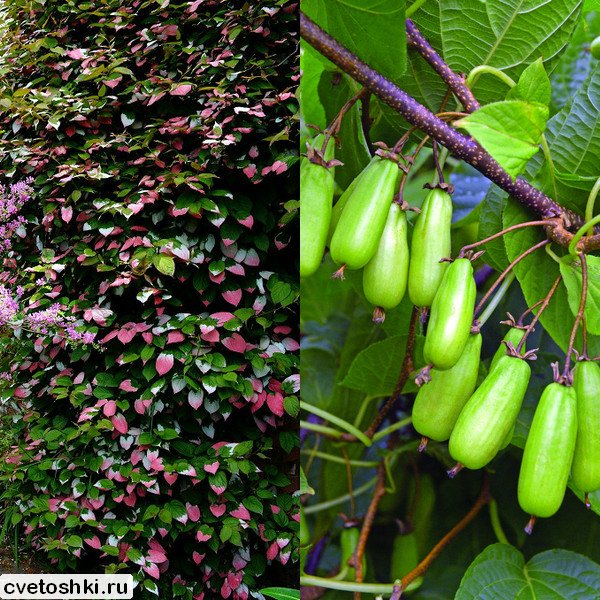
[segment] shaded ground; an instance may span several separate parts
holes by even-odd
[[[0,548],[0,574],[7,573],[18,573],[31,574],[52,572],[49,566],[33,555],[27,555],[26,551],[20,552],[18,559],[18,565],[15,559],[13,546],[3,545]]]

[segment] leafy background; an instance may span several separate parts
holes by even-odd
[[[482,63],[501,69],[519,83],[517,92],[490,74],[481,74],[473,89],[481,103],[521,100],[547,104],[549,116],[545,131],[555,168],[554,177],[540,152],[528,162],[523,176],[564,205],[582,214],[590,188],[600,174],[597,159],[600,141],[600,65],[589,54],[589,44],[600,32],[600,7],[594,2],[567,1],[530,3],[507,1],[490,3],[438,0],[404,7],[433,46],[456,71],[466,74]],[[492,490],[509,545],[491,545],[467,571],[467,567],[483,549],[497,540],[485,510],[435,562],[420,588],[410,596],[417,599],[513,597],[514,588],[500,587],[482,593],[486,576],[499,574],[499,587],[509,571],[523,587],[523,597],[534,597],[539,590],[522,581],[525,573],[544,583],[549,598],[595,598],[598,586],[600,492],[591,495],[592,512],[583,507],[581,491],[571,488],[557,516],[537,523],[534,535],[528,538],[523,531],[526,519],[516,500],[516,486],[521,452],[538,399],[551,378],[551,362],[563,361],[581,283],[567,258],[558,263],[542,249],[521,263],[516,271],[517,280],[485,326],[481,379],[507,328],[499,324],[508,311],[516,316],[544,296],[561,270],[566,276],[530,341],[530,347],[539,348],[538,358],[511,445],[490,464]],[[335,265],[327,258],[317,274],[301,283],[301,306],[303,399],[365,430],[381,402],[393,391],[402,358],[411,308],[408,299],[388,314],[381,328],[371,325],[371,309],[361,292],[361,274],[349,274],[345,283],[329,279]],[[414,472],[433,481],[436,499],[426,528],[419,530],[421,557],[467,512],[480,486],[480,474],[465,472],[450,482],[444,472],[452,463],[444,444],[430,443],[426,457],[414,456],[415,432],[408,426],[400,431],[400,447],[408,448],[394,459],[381,507],[368,547],[367,581],[392,581],[398,574],[389,573],[392,541],[398,530],[393,520],[414,518]],[[372,467],[346,466],[345,458],[376,461],[387,453],[383,441],[367,449],[351,445],[343,446],[309,434],[301,449],[308,482],[317,493],[306,500],[306,512],[313,543],[325,537],[326,545],[318,575],[334,574],[339,565],[340,513],[353,517],[365,514],[374,484]],[[378,2],[360,23],[361,36],[348,36],[349,21],[337,18],[336,9],[306,0],[303,5],[308,14],[362,58],[432,110],[437,111],[447,89],[417,52],[398,50],[393,68],[386,63],[389,45],[371,43],[389,30],[392,6],[398,9],[400,3]],[[531,215],[475,171],[448,158],[446,173],[455,186],[454,253],[465,243],[488,236],[512,224],[532,219]],[[303,137],[310,135],[309,123],[324,128],[358,86],[304,45],[301,60],[303,75],[300,93]],[[336,182],[342,190],[369,160],[358,104],[351,110],[340,133],[337,154],[345,164],[336,170]],[[483,261],[499,272],[523,251],[544,238],[531,227],[486,245]],[[372,97],[370,140],[394,144],[409,125]],[[423,186],[433,175],[429,154],[425,153],[412,172],[404,194],[410,204],[420,206],[424,196]],[[386,426],[409,415],[414,389],[410,381]],[[600,332],[593,326],[588,341],[591,355],[600,354]],[[326,592],[324,599],[349,598],[349,592]],[[418,335],[415,370],[423,366]],[[350,503],[346,496],[350,487],[362,491]],[[596,290],[589,295],[591,314],[598,301]],[[590,268],[596,273],[598,256],[589,255]],[[342,457],[341,463],[325,459],[322,453]],[[396,30],[401,31],[403,16],[396,14]],[[565,251],[552,246],[559,259]]]
[[[36,201],[31,203],[29,236],[16,245],[7,265],[13,283],[21,283],[40,307],[59,300],[98,334],[102,349],[71,349],[52,339],[31,340],[27,356],[18,362],[5,355],[17,381],[6,401],[13,407],[7,423],[16,444],[0,468],[4,522],[62,572],[132,572],[140,585],[135,597],[244,598],[264,585],[296,583],[297,484],[293,460],[297,451],[297,285],[294,224],[297,152],[295,134],[295,4],[281,0],[252,3],[141,0],[96,2],[14,1],[6,6],[0,65],[0,171],[5,180],[35,178]],[[42,274],[48,285],[33,283]]]

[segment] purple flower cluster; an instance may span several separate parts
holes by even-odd
[[[0,284],[0,327],[20,328],[38,335],[58,335],[69,343],[90,344],[94,343],[95,333],[79,331],[74,317],[65,315],[60,304],[56,303],[47,308],[40,310],[29,310],[21,306],[21,299],[25,293],[23,286],[18,286],[14,292],[5,286]],[[8,251],[10,247],[10,239],[19,228],[25,225],[26,219],[18,214],[26,202],[30,199],[33,192],[31,185],[33,180],[29,179],[9,186],[0,185],[0,251]],[[44,278],[40,278],[35,282],[38,286],[46,283]]]
[[[10,241],[15,232],[26,224],[26,218],[18,214],[24,205],[31,197],[33,191],[31,187],[32,179],[27,180],[13,184],[8,187],[0,184],[0,250],[8,251],[11,245]]]

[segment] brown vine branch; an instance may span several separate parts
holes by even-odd
[[[521,223],[511,226],[488,237],[468,245],[462,247],[461,251],[459,253],[459,257],[463,257],[467,251],[477,247],[495,239],[499,238],[512,231],[531,226],[548,226],[553,224],[547,220],[535,220],[537,221],[532,221]]]
[[[488,504],[493,499],[490,492],[489,475],[485,471],[483,475],[483,480],[479,496],[470,510],[432,549],[426,557],[410,572],[402,578],[402,588],[404,589],[414,580],[424,575],[434,561],[448,544],[473,520],[484,506]]]
[[[479,302],[474,311],[474,319],[479,313],[489,298],[508,273],[520,262],[525,258],[538,249],[550,243],[551,240],[545,239],[524,252],[511,262],[508,266],[500,275]]]
[[[446,148],[454,155],[472,166],[518,201],[543,219],[559,218],[559,224],[547,230],[548,237],[562,246],[568,246],[573,236],[568,227],[579,228],[584,224],[581,216],[561,206],[522,178],[513,179],[487,152],[472,139],[458,132],[379,73],[362,61],[323,30],[301,11],[300,16],[300,27],[301,35],[308,43],[342,70],[403,116],[410,124],[422,130]],[[588,252],[600,248],[600,228],[596,234],[585,238],[581,245],[581,251]]]
[[[368,509],[363,522],[356,550],[352,558],[349,562],[356,570],[356,575],[355,579],[359,583],[363,581],[363,558],[366,546],[373,524],[381,498],[385,495],[385,487],[386,471],[383,461],[379,464],[378,471],[378,480]],[[361,596],[360,592],[354,592],[355,600],[360,600]]]
[[[516,349],[516,353],[520,354],[523,347],[528,336],[530,335],[538,321],[550,302],[562,278],[562,275],[559,275],[554,282],[548,293],[542,302],[538,311],[527,328],[523,337],[520,341]]]
[[[419,311],[418,307],[413,307],[410,320],[406,349],[398,380],[393,393],[375,417],[373,421],[364,433],[367,437],[372,438],[381,424],[394,406],[408,380],[413,369],[413,361],[412,357],[416,338],[416,327]]]
[[[569,372],[571,357],[579,324],[584,317],[588,287],[588,273],[586,255],[580,252],[579,257],[581,261],[582,277],[582,292],[579,307],[571,333],[568,347],[566,355],[565,365],[562,376],[565,381],[570,383],[570,377]]]
[[[416,49],[419,53],[430,65],[438,74],[453,92],[467,111],[472,112],[478,109],[480,105],[466,84],[464,78],[454,72],[436,52],[411,19],[406,19],[406,35],[408,44]]]

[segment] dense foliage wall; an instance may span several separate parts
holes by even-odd
[[[262,583],[282,581],[275,565],[293,562],[297,521],[294,474],[289,459],[298,444],[291,417],[297,414],[296,268],[292,217],[296,192],[286,170],[295,163],[294,112],[296,5],[282,0],[249,3],[234,1],[105,0],[98,2],[16,0],[10,3],[0,71],[0,171],[7,182],[33,175],[36,197],[29,207],[30,226],[5,263],[5,278],[20,283],[38,306],[61,301],[95,332],[101,347],[72,349],[56,338],[31,339],[27,357],[9,362],[14,374],[12,427],[20,442],[2,466],[4,510],[34,548],[45,551],[61,570],[89,571],[101,565],[110,572],[133,572],[151,597],[245,598]]]

